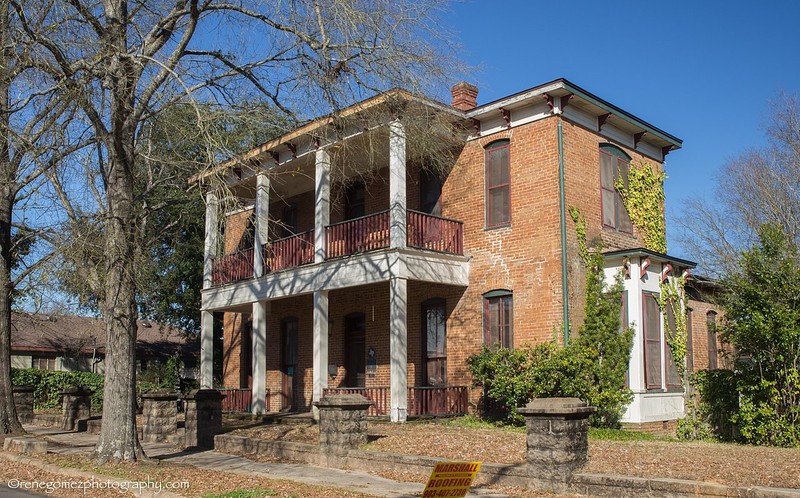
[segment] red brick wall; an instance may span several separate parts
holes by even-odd
[[[226,216],[225,220],[224,239],[224,253],[228,254],[252,247],[252,240],[248,242],[244,239],[247,231],[250,218],[253,216],[253,209],[249,208]]]
[[[223,385],[227,388],[234,388],[249,387],[245,365],[251,364],[251,360],[242,341],[249,341],[244,332],[249,330],[250,314],[236,313],[223,313],[223,320]]]

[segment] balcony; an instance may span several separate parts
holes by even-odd
[[[355,219],[325,226],[326,250],[326,259],[333,259],[383,249],[390,248],[390,214],[388,210]],[[407,247],[449,254],[463,255],[463,223],[458,221],[409,210],[407,214]],[[262,247],[264,274],[272,273],[314,263],[314,230],[273,241]],[[212,264],[212,284],[216,286],[252,278],[254,273],[253,248],[215,258]]]

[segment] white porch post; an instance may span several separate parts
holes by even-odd
[[[266,401],[266,347],[267,319],[269,307],[269,302],[262,301],[253,303],[252,326],[252,395],[251,410],[253,414],[263,414],[267,412]]]
[[[390,417],[392,422],[405,422],[407,418],[407,280],[403,278],[394,277],[390,278],[390,374],[391,396],[391,410]]]
[[[213,260],[216,254],[218,243],[218,213],[219,205],[216,193],[209,191],[206,195],[206,209],[204,251],[203,289],[211,288],[213,281],[212,274],[213,266]],[[201,311],[201,337],[200,380],[201,388],[213,388],[213,338],[214,320],[213,313],[209,311]]]
[[[200,387],[204,389],[211,389],[213,385],[213,336],[214,320],[213,313],[208,311],[201,311],[201,339],[200,378]]]
[[[262,246],[268,242],[269,206],[269,201],[270,179],[264,172],[258,174],[257,178],[256,197],[254,210],[255,218],[254,251],[254,271],[253,275],[256,279],[264,274],[264,266]]]
[[[206,195],[204,255],[203,289],[211,287],[213,283],[212,279],[213,259],[215,258],[218,244],[218,218],[219,202],[216,193],[209,191]]]
[[[326,149],[317,149],[315,156],[315,228],[314,232],[315,256],[315,264],[324,261],[326,252],[325,241],[325,227],[330,224],[330,156]]]
[[[329,318],[328,309],[328,291],[316,291],[313,295],[313,392],[312,401],[315,402],[321,399],[323,390],[328,386],[328,323]],[[314,407],[313,412],[314,418],[318,420],[318,409]]]
[[[404,126],[399,120],[393,120],[389,126],[389,143],[390,201],[390,248],[405,248],[407,244],[407,218],[406,195],[406,138]]]

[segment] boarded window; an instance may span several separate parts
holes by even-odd
[[[425,334],[425,360],[426,364],[425,377],[426,386],[447,386],[446,362],[447,358],[446,343],[446,313],[445,302],[439,299],[423,303],[422,308],[423,325]]]
[[[626,233],[632,234],[632,224],[616,185],[620,181],[627,189],[630,165],[630,158],[621,150],[609,144],[601,144],[600,155],[601,196],[602,212],[602,222],[604,227],[614,229]]]
[[[658,389],[662,387],[661,362],[661,319],[660,310],[655,295],[648,293],[643,293],[643,317],[645,344],[645,373],[646,387],[649,389]]]
[[[717,325],[716,320],[717,314],[714,310],[707,313],[708,358],[708,369],[718,369],[718,357],[717,334]]]
[[[493,291],[484,295],[484,343],[490,347],[496,347],[513,348],[513,294],[509,291]]]
[[[510,192],[510,177],[509,144],[508,140],[492,143],[486,150],[485,155],[486,213],[486,222],[488,228],[507,225],[511,222],[510,211],[511,207]]]

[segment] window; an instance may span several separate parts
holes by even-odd
[[[441,192],[442,186],[441,181],[437,175],[427,170],[420,170],[420,211],[424,213],[436,216],[441,216]]]
[[[32,357],[32,368],[51,371],[56,371],[56,357],[45,358],[47,357]]]
[[[644,292],[642,297],[643,303],[643,314],[644,336],[645,381],[647,389],[660,389],[662,385],[661,350],[661,316],[656,295],[650,293]]]
[[[510,208],[510,176],[509,141],[504,140],[491,143],[485,150],[485,180],[486,190],[485,194],[486,224],[487,228],[506,226],[511,223]]]
[[[680,378],[676,364],[672,354],[670,346],[667,343],[665,335],[664,348],[666,367],[666,373],[667,387],[680,387],[681,385]],[[670,334],[674,334],[677,333],[677,326],[672,305],[668,303],[665,308],[665,322]]]
[[[693,346],[692,315],[692,308],[687,308],[686,328],[687,330],[687,372],[692,373],[694,370],[694,350]]]
[[[513,348],[513,295],[511,291],[505,290],[497,290],[484,294],[484,343],[490,347],[496,347]]]
[[[446,363],[447,359],[446,346],[446,310],[445,301],[441,299],[434,299],[422,303],[422,312],[424,339],[423,349],[425,356],[424,360],[426,367],[424,371],[425,377],[424,381],[426,386],[447,386]]]
[[[345,219],[348,220],[365,216],[365,184],[361,181],[355,181],[348,186],[345,193]]]
[[[717,313],[714,311],[709,311],[706,316],[707,318],[708,356],[708,370],[718,369],[718,355],[716,321]]]
[[[282,228],[282,237],[288,237],[297,234],[297,205],[293,203],[284,207],[281,230]]]
[[[616,188],[616,183],[620,180],[627,189],[628,183],[628,176],[630,165],[630,159],[622,150],[609,144],[600,144],[600,168],[601,186],[602,220],[603,227],[612,229],[632,235],[632,225],[628,213]]]

